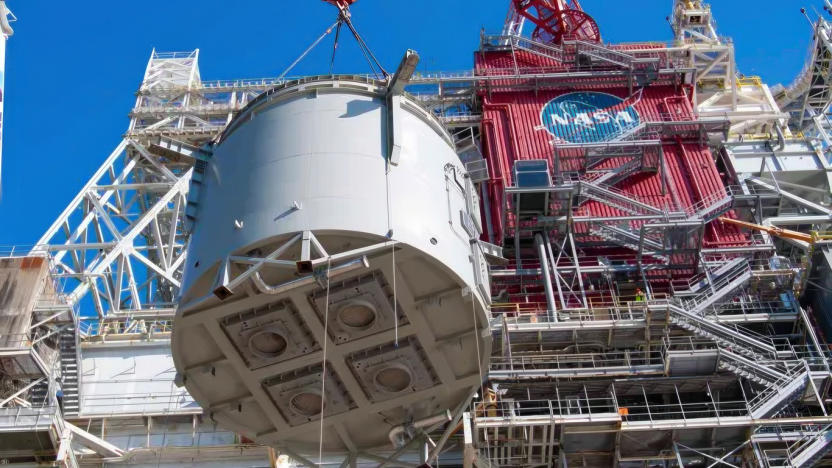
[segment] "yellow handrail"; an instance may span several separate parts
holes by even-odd
[[[745,76],[741,78],[737,78],[737,85],[741,87],[745,86],[749,86],[762,87],[763,83],[761,76]]]

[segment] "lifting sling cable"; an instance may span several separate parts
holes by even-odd
[[[381,65],[369,47],[360,35],[352,23],[348,12],[342,14],[343,19],[347,26],[350,30],[358,43],[368,62],[375,73],[374,63],[383,77],[387,79],[390,75]]]
[[[339,42],[340,34],[343,23],[342,21],[339,21],[336,30],[335,38],[334,40],[331,60],[330,67],[330,75],[334,74],[333,73],[334,66],[336,54]]]
[[[321,387],[320,394],[321,398],[320,421],[319,444],[318,465],[322,467],[323,457],[324,423],[325,415],[326,389],[325,385],[327,372],[327,366],[326,362],[327,355],[328,329],[328,319],[330,296],[331,257],[328,256],[326,270],[326,292],[324,310],[324,324],[323,335],[320,340],[323,344],[321,369]]]
[[[279,81],[285,78],[292,69],[299,63],[327,36],[335,29],[336,33],[333,48],[330,65],[330,74],[333,74],[335,60],[339,42],[341,29],[344,24],[346,24],[358,44],[360,50],[370,68],[373,75],[380,79],[387,79],[390,75],[381,65],[371,50],[352,23],[348,7],[338,4],[339,11],[337,20],[329,27],[293,62],[278,76],[277,80]]]
[[[280,81],[301,61],[328,35],[331,33],[333,28],[340,25],[342,20],[339,16],[339,19],[328,28],[326,29],[324,33],[315,40],[303,53],[278,76],[277,80]]]

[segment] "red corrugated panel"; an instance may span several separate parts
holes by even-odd
[[[568,70],[570,66],[552,58],[544,57],[524,51],[515,51],[513,55],[511,51],[492,51],[494,52],[476,53],[475,68],[477,74],[484,75],[497,75],[517,72],[526,73],[557,72]]]
[[[513,185],[512,172],[515,160],[546,159],[552,168],[556,167],[555,150],[557,143],[552,135],[542,125],[541,112],[546,103],[562,94],[584,89],[552,90],[484,93],[483,98],[483,147],[493,177],[488,186],[492,209],[493,230],[498,240],[506,233],[503,225],[504,187]],[[711,199],[715,200],[726,193],[712,155],[705,145],[671,140],[662,142],[665,164],[664,181],[661,174],[641,173],[619,183],[618,188],[654,206],[687,208]],[[626,88],[603,89],[603,91],[629,101],[637,111],[642,121],[684,121],[694,119],[693,107],[686,88],[677,88],[669,86],[651,86],[638,91],[631,96]],[[518,68],[525,69],[546,68],[550,70],[566,70],[565,66],[553,60],[522,52],[516,53],[514,58],[510,52],[477,53],[477,72],[483,74],[494,74],[496,70]],[[725,226],[720,223],[711,223],[706,230],[705,241],[707,245],[743,245],[747,243],[747,236],[732,226]],[[583,160],[578,150],[560,150],[558,161],[561,171],[582,171]],[[591,200],[578,210],[579,215],[614,217],[623,215],[619,210]],[[576,226],[577,232],[587,232],[584,227]],[[512,221],[510,214],[507,218],[510,228]]]

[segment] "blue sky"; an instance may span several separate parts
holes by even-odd
[[[8,0],[9,6],[19,19],[7,49],[2,197],[0,201],[0,246],[34,244],[119,141],[152,47],[165,51],[200,49],[200,66],[203,79],[255,78],[276,76],[334,20],[334,9],[318,0],[241,0],[233,2],[216,0],[151,0],[143,2],[95,1],[82,3],[47,0]],[[386,68],[393,70],[407,47],[420,51],[422,70],[461,70],[470,68],[481,28],[491,33],[500,31],[509,0],[360,0],[352,9],[355,24]],[[807,22],[799,12],[800,4],[787,0],[711,0],[721,34],[734,38],[740,70],[747,75],[760,75],[771,84],[791,81],[803,65],[811,33]],[[672,34],[665,19],[671,12],[672,0],[642,0],[619,3],[610,0],[582,0],[583,7],[598,21],[605,42],[669,40]],[[294,74],[328,73],[330,42],[326,42],[295,69]],[[335,72],[367,72],[367,67],[350,41],[343,41]],[[821,8],[821,0],[804,0],[805,6]]]

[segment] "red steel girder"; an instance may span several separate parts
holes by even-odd
[[[322,0],[325,2],[333,5],[340,8],[348,7],[356,2],[358,0]]]
[[[577,0],[512,0],[516,11],[521,15],[535,24],[536,28],[532,34],[532,38],[541,42],[560,44],[566,40],[580,40],[597,43],[601,41],[601,35],[597,23],[586,13],[582,10]]]

